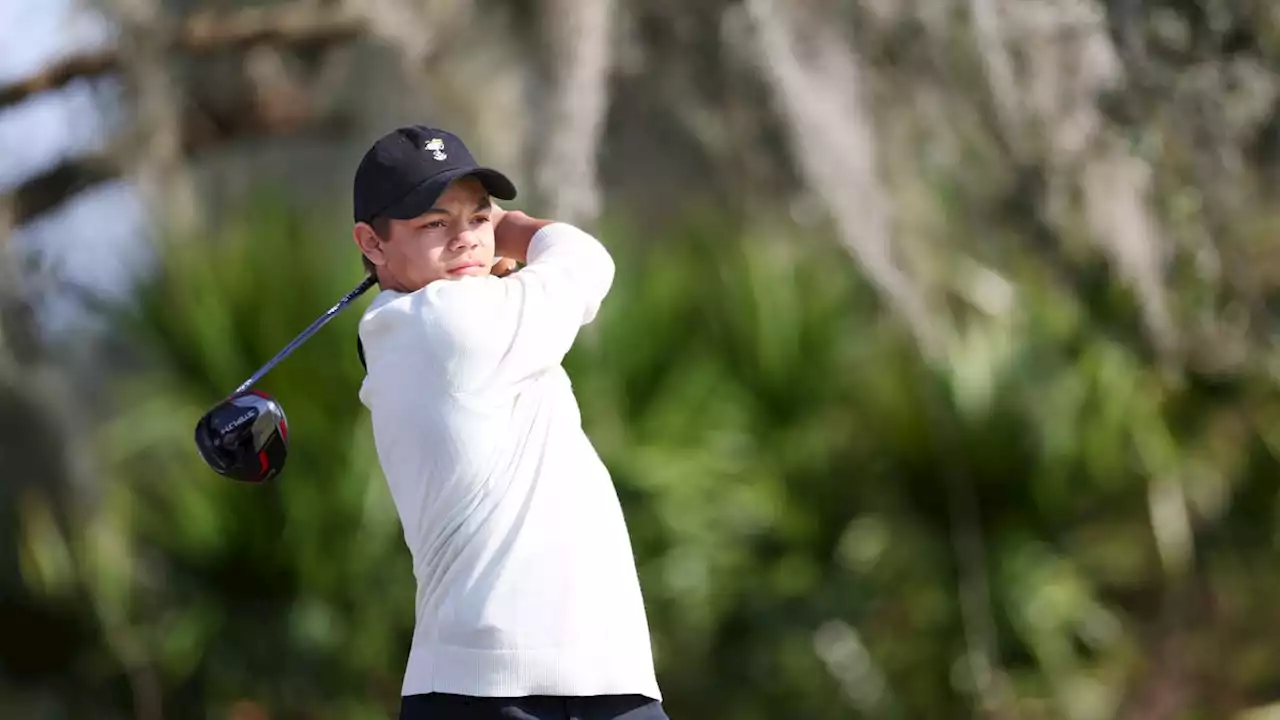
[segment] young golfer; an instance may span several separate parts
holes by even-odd
[[[500,209],[491,199],[512,200],[517,190],[505,175],[477,164],[460,138],[443,130],[417,126],[397,129],[378,140],[363,158],[354,179],[355,241],[381,288],[358,325],[367,372],[359,397],[370,410],[378,455],[401,520],[417,582],[415,631],[403,681],[400,719],[665,720],[653,665],[646,615],[624,517],[609,474],[585,433],[569,377],[560,365],[582,327],[594,319],[615,277],[613,261],[601,242],[575,226]],[[505,277],[492,272],[496,255],[525,264]]]

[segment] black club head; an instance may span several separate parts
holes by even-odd
[[[263,483],[277,476],[285,465],[288,447],[288,433],[287,422],[283,409],[277,401],[262,392],[252,390],[227,399],[207,412],[199,421],[195,430],[196,445],[204,461],[217,473],[240,482]]]

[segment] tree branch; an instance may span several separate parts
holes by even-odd
[[[74,195],[89,187],[109,180],[119,175],[121,171],[117,164],[106,155],[98,154],[76,158],[71,158],[23,183],[12,193],[12,222],[18,227],[41,215],[50,211]]]
[[[352,38],[365,29],[365,19],[340,7],[319,6],[307,1],[298,1],[279,6],[248,8],[230,13],[197,13],[183,20],[167,44],[169,52],[200,55],[264,44],[303,49],[324,46]],[[121,53],[116,47],[69,56],[30,76],[0,88],[0,109],[23,101],[32,95],[61,88],[75,80],[97,77],[117,72],[121,65]]]
[[[32,95],[60,88],[79,78],[95,77],[115,72],[119,66],[119,58],[115,50],[110,49],[71,56],[53,64],[30,76],[0,88],[0,109],[23,101]]]
[[[347,118],[340,115],[313,117],[303,121],[293,118],[280,118],[259,106],[219,112],[213,115],[190,113],[184,119],[184,154],[189,157],[196,155],[215,145],[225,142],[309,132],[326,134],[342,132],[347,126]],[[111,155],[101,153],[69,159],[49,170],[24,182],[11,195],[12,221],[15,226],[20,226],[55,209],[73,196],[91,187],[123,176],[127,170]]]

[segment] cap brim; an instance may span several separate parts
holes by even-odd
[[[443,172],[425,181],[400,200],[381,213],[382,217],[393,219],[412,219],[429,211],[451,183],[466,177],[474,177],[479,181],[489,195],[501,200],[512,200],[516,198],[517,192],[514,183],[502,173],[494,169],[482,167],[460,168]]]

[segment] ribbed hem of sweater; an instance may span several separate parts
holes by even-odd
[[[662,697],[649,663],[637,662],[631,668],[625,663],[584,662],[582,656],[560,649],[541,651],[493,651],[435,645],[429,649],[415,648],[411,653],[402,689],[404,696],[436,692],[481,697],[520,697],[532,695],[578,696],[636,694],[660,701]]]

